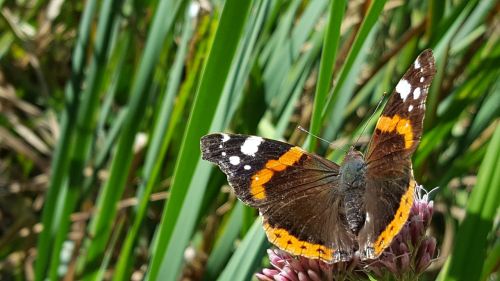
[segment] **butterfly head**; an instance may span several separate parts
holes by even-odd
[[[344,164],[347,162],[356,161],[360,161],[364,162],[364,157],[362,153],[360,151],[356,150],[354,146],[351,146],[348,152],[347,152],[342,164]]]

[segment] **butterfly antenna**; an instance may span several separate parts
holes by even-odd
[[[380,106],[387,95],[387,92],[384,92],[383,96],[380,99],[377,104],[377,105],[372,113],[371,113],[369,118],[368,119],[365,123],[361,132],[358,136],[354,144],[354,148],[358,144],[359,140],[363,134],[371,120],[377,111]]]
[[[329,144],[330,145],[332,145],[332,142],[331,142],[316,135],[310,132],[301,126],[300,125],[296,128],[303,132],[308,134],[316,138]]]

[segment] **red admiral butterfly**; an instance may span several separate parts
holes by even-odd
[[[436,71],[432,51],[426,50],[420,54],[396,86],[378,121],[365,155],[353,148],[347,153],[341,165],[335,163],[290,144],[259,137],[223,133],[204,136],[201,140],[202,158],[218,165],[226,175],[238,198],[246,204],[259,209],[266,234],[270,242],[289,253],[328,262],[349,261],[355,253],[363,260],[376,258],[387,248],[406,222],[414,199],[416,185],[412,169],[411,157],[421,139],[425,107],[425,102],[431,82]]]

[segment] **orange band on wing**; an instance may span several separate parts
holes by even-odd
[[[257,200],[265,199],[266,196],[265,191],[264,184],[268,182],[272,177],[274,173],[272,170],[267,169],[263,169],[254,174],[251,178],[250,191],[254,199],[259,199]]]
[[[279,158],[278,161],[282,164],[289,166],[293,165],[294,164],[299,161],[299,160],[302,156],[304,153],[304,152],[300,147],[294,146],[296,147],[293,147]]]
[[[319,244],[309,243],[309,242],[300,240],[296,237],[291,234],[286,230],[282,228],[273,228],[269,223],[264,223],[264,228],[269,241],[281,249],[295,255],[300,255],[312,259],[320,259],[326,262],[332,262],[334,257],[333,256],[334,250],[323,245]]]
[[[378,237],[376,241],[374,247],[376,257],[389,246],[395,236],[397,235],[408,219],[411,208],[413,204],[415,187],[416,184],[414,180],[411,180],[408,189],[401,198],[399,206],[392,221]]]
[[[257,200],[261,200],[266,198],[265,186],[263,185],[271,180],[275,172],[280,172],[285,170],[289,166],[291,166],[300,160],[304,152],[301,148],[297,147],[292,147],[277,160],[270,160],[265,164],[265,168],[261,169],[255,174],[251,177],[250,192],[253,198]]]
[[[391,132],[395,131],[404,137],[405,147],[407,150],[414,144],[413,137],[413,132],[411,123],[409,119],[402,118],[398,115],[394,115],[393,117],[381,116],[377,123],[376,128],[384,132]]]

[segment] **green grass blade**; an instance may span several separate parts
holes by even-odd
[[[439,24],[441,23],[445,13],[445,9],[446,3],[443,1],[430,1],[429,4],[429,18],[427,24],[428,28],[427,29],[427,35],[429,38],[433,38],[438,31]]]
[[[71,69],[72,71],[71,79],[68,83],[65,90],[67,108],[62,113],[60,124],[61,130],[60,137],[53,156],[51,167],[52,175],[51,175],[42,215],[42,223],[44,227],[38,238],[37,247],[37,259],[35,265],[35,280],[40,281],[44,279],[50,260],[52,245],[56,235],[58,226],[53,224],[55,216],[55,209],[57,204],[58,198],[62,193],[61,191],[63,183],[66,178],[70,155],[69,156],[70,145],[75,128],[73,125],[77,117],[80,92],[86,58],[86,50],[88,43],[92,21],[97,1],[91,0],[86,3],[78,33],[78,38],[74,50]]]
[[[268,12],[270,4],[270,0],[256,1],[255,13],[252,12],[252,16],[248,19],[246,35],[237,51],[236,58],[237,58],[233,64],[228,77],[228,82],[225,86],[223,96],[228,96],[225,107],[226,108],[225,112],[219,112],[219,114],[226,115],[222,117],[224,119],[222,127],[228,127],[234,114],[239,107],[243,98],[243,93],[246,85],[245,81],[247,80],[256,56],[254,50],[257,49],[257,42]],[[225,93],[229,90],[229,94]]]
[[[104,2],[100,10],[97,38],[95,44],[91,63],[85,81],[86,88],[79,106],[78,116],[76,122],[77,125],[75,133],[78,137],[75,138],[70,153],[70,161],[68,185],[68,190],[66,194],[66,198],[62,198],[64,206],[60,215],[61,216],[55,242],[53,246],[54,250],[51,261],[50,268],[50,278],[54,280],[58,278],[58,273],[60,252],[68,231],[70,222],[70,216],[75,210],[76,205],[83,188],[84,179],[83,170],[89,156],[90,147],[94,137],[93,133],[97,124],[97,114],[101,83],[107,63],[107,55],[109,52],[110,42],[113,23],[116,19],[117,13],[122,3],[121,0],[110,1]]]
[[[332,80],[332,76],[336,59],[338,46],[340,41],[340,29],[345,10],[346,2],[345,0],[335,0],[330,3],[330,9],[328,19],[328,24],[324,38],[317,85],[314,100],[313,111],[311,119],[310,132],[313,134],[318,135],[321,127],[321,114],[331,86]],[[307,143],[309,143],[309,151],[315,151],[318,139],[309,137]]]
[[[292,67],[291,67],[287,76],[283,81],[283,85],[280,94],[283,98],[277,99],[277,108],[282,109],[279,115],[280,119],[276,127],[276,137],[282,137],[288,124],[293,111],[302,91],[306,80],[309,76],[312,68],[313,67],[320,50],[323,32],[320,30],[314,34],[310,41],[313,46],[302,55]]]
[[[281,99],[286,101],[288,95],[282,95],[282,88],[284,85],[283,81],[286,79],[287,75],[294,64],[300,57],[302,48],[309,38],[315,31],[315,24],[318,18],[322,15],[324,9],[327,5],[327,1],[321,0],[314,0],[306,8],[295,27],[293,26],[294,18],[301,1],[294,1],[290,6],[286,13],[285,18],[277,29],[273,35],[279,38],[274,45],[269,47],[273,50],[263,73],[264,85],[266,89],[266,100],[269,103],[275,102],[276,99]],[[273,107],[277,112],[281,112],[282,108]],[[280,105],[284,104],[284,102],[277,101]]]
[[[494,1],[479,1],[474,9],[467,18],[459,30],[458,30],[456,35],[454,36],[452,44],[451,43],[452,49],[456,45],[460,45],[464,39],[475,33],[474,30],[480,26],[484,24],[485,17],[487,17],[494,5]]]
[[[202,280],[214,280],[220,272],[221,272],[230,256],[230,254],[233,250],[235,241],[239,234],[240,234],[242,225],[243,209],[244,208],[243,203],[237,202],[236,206],[233,209],[227,223],[224,227],[223,233],[220,236],[214,246],[214,248],[209,257],[205,269],[205,273]]]
[[[481,281],[486,281],[489,277],[491,274],[495,274],[495,269],[498,265],[498,263],[500,260],[500,242],[497,241],[496,243],[488,254],[488,255],[484,263],[483,271],[482,272]]]
[[[224,228],[222,235],[218,238],[213,250],[210,255],[208,259],[204,274],[204,280],[208,281],[210,280],[214,280],[224,268],[225,265],[230,256],[230,254],[233,250],[235,241],[241,231],[242,225],[243,210],[244,206],[241,202],[237,202],[236,206],[234,207],[228,220],[227,224]]]
[[[209,163],[200,163],[199,140],[209,129],[224,87],[225,83],[250,7],[250,1],[239,2],[235,1],[230,1],[225,3],[218,28],[207,60],[193,106],[174,171],[173,180],[171,188],[171,195],[165,207],[161,222],[156,234],[157,239],[152,250],[152,260],[146,280],[176,280],[184,249],[188,242],[198,214],[198,210],[203,196],[203,189],[206,185]],[[185,202],[186,196],[200,202]]]
[[[377,22],[365,40],[365,43],[357,54],[353,63],[344,77],[344,82],[337,91],[342,94],[336,95],[335,103],[332,103],[332,109],[331,114],[327,116],[328,120],[326,123],[328,124],[323,133],[324,138],[329,139],[335,139],[337,136],[345,117],[344,111],[348,104],[351,97],[354,93],[357,77],[359,77],[361,73],[363,63],[370,53],[369,45],[370,46],[375,38]],[[334,86],[339,88],[339,85]]]
[[[87,253],[85,260],[85,275],[87,280],[94,279],[97,267],[95,266],[99,261],[105,251],[112,225],[108,222],[113,222],[116,215],[116,205],[122,194],[125,187],[126,176],[124,175],[124,171],[128,171],[131,163],[132,153],[130,153],[144,110],[150,92],[149,87],[155,63],[158,58],[166,36],[173,26],[174,20],[182,1],[175,1],[165,0],[160,2],[159,6],[155,14],[151,30],[148,36],[144,53],[130,93],[131,98],[130,103],[122,132],[118,141],[118,146],[112,162],[109,178],[101,190],[97,200],[96,213],[91,222],[89,229],[89,233],[92,240],[86,241]]]
[[[439,98],[439,92],[444,79],[446,66],[450,45],[455,35],[462,26],[467,17],[478,1],[464,1],[465,6],[460,5],[453,10],[452,15],[445,19],[446,29],[442,29],[442,33],[438,37],[435,32],[436,37],[431,42],[436,60],[436,67],[437,71],[430,89],[426,103],[426,117],[424,121],[424,128],[433,128],[437,115],[437,109]]]
[[[129,230],[124,244],[122,247],[116,269],[114,273],[113,280],[125,280],[130,278],[131,269],[130,266],[134,258],[133,251],[140,228],[143,223],[149,201],[150,196],[157,181],[160,170],[162,166],[162,160],[166,154],[168,141],[166,137],[167,131],[165,124],[169,123],[174,102],[175,94],[177,93],[182,73],[189,42],[193,32],[193,18],[186,16],[181,42],[179,46],[179,50],[170,74],[168,86],[162,102],[161,110],[153,131],[152,140],[148,150],[144,165],[143,180],[144,183],[139,187],[137,196],[140,201],[135,215],[133,224]]]
[[[288,4],[287,10],[277,24],[278,24],[274,31],[270,36],[269,40],[262,51],[262,53],[259,57],[259,61],[261,65],[266,65],[266,69],[264,71],[263,76],[266,77],[274,72],[275,73],[276,69],[272,69],[271,65],[272,66],[276,66],[276,61],[280,61],[276,56],[276,46],[281,46],[285,45],[286,39],[289,35],[290,30],[293,23],[295,14],[300,5],[301,1],[295,0]],[[280,59],[287,59],[285,60],[280,60],[285,64],[289,64],[288,58],[286,56]],[[279,3],[275,4],[276,9],[279,9],[280,7]]]
[[[372,29],[379,18],[379,17],[387,0],[376,0],[372,1],[366,16],[361,24],[361,25],[347,56],[345,62],[340,71],[339,77],[336,85],[334,86],[332,95],[327,100],[322,112],[321,123],[332,111],[337,103],[341,90],[348,79],[347,79],[352,67],[362,48],[365,44]],[[334,130],[332,130],[331,136],[334,136],[338,133]]]
[[[498,173],[498,167],[500,167],[500,126],[497,126],[493,136],[488,146],[485,158],[482,162],[478,175],[477,183],[471,194],[467,205],[466,216],[464,220],[461,224],[456,237],[454,250],[451,255],[448,262],[447,271],[442,272],[441,280],[479,280],[482,272],[486,256],[487,236],[491,231],[497,210],[500,205],[500,189],[497,187],[500,182],[500,173]],[[476,258],[470,259],[471,256]]]
[[[256,219],[248,232],[219,278],[216,280],[221,281],[239,281],[250,280],[259,263],[263,253],[263,249],[268,246],[265,234],[262,228],[262,223],[260,219]]]
[[[296,103],[300,97],[306,80],[310,70],[311,65],[307,65],[304,70],[299,77],[295,77],[297,82],[288,102],[285,107],[280,119],[277,124],[276,129],[274,133],[276,138],[283,136],[289,124],[290,117],[291,117],[295,108]]]
[[[500,116],[500,103],[497,102],[500,100],[500,80],[494,80],[500,75],[500,71],[492,73],[492,79],[485,79],[481,81],[483,82],[490,81],[496,83],[490,87],[491,93],[485,97],[485,101],[481,105],[479,109],[477,114],[473,120],[473,122],[467,132],[463,138],[463,142],[464,146],[468,147],[475,140],[480,137],[480,135],[494,120]],[[487,93],[488,89],[484,89],[484,91],[478,90],[478,92],[483,93]]]
[[[124,222],[124,217],[119,217],[116,224],[115,230],[111,236],[108,249],[106,251],[104,255],[103,260],[99,267],[99,269],[96,275],[95,280],[107,280],[105,275],[112,260],[114,251],[116,245],[119,240],[121,232],[124,227],[125,221]]]

